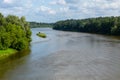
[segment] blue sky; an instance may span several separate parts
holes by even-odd
[[[4,14],[5,16],[9,14],[13,14],[19,16],[19,17],[24,16],[26,17],[27,21],[45,22],[55,22],[60,20],[71,19],[80,19],[93,17],[106,16],[120,16],[120,0],[0,0],[0,12]]]

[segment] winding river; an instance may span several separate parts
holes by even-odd
[[[27,50],[20,52],[16,55],[11,56],[8,60],[6,60],[0,64],[0,80],[120,80],[120,38],[118,37],[93,34],[85,33],[69,32],[52,30],[51,28],[33,28],[32,31],[32,40],[30,50]],[[47,34],[47,38],[41,38],[37,36],[36,35],[37,32],[42,32]]]

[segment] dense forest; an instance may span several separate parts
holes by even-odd
[[[32,22],[28,22],[30,23],[30,27],[33,28],[46,27],[53,27],[53,23],[44,23]]]
[[[116,17],[110,16],[112,17],[104,17],[92,18],[77,20],[70,19],[72,20],[59,21],[55,23],[53,29],[59,30],[72,31],[82,32],[95,33],[100,34],[115,35],[120,35],[120,17]]]
[[[25,17],[21,17],[21,18],[18,17],[13,15],[9,15],[5,17],[0,13],[0,50],[5,50],[9,48],[10,48],[18,50],[22,50],[23,49],[28,48],[29,44],[31,40],[31,31],[29,27],[29,23],[25,20]]]

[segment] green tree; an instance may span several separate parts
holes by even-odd
[[[112,17],[104,17],[92,18],[77,20],[72,20],[74,19],[69,20],[59,21],[55,23],[53,29],[61,30],[70,31],[76,31],[83,32],[96,33],[100,34],[115,35],[120,35],[120,17],[118,17],[120,16],[116,17],[110,16]]]
[[[21,18],[18,17],[13,15],[9,15],[6,17],[4,17],[0,12],[0,50],[7,49],[7,48],[11,48],[19,50],[25,49],[29,47],[29,44],[31,40],[31,31],[29,25],[29,24],[25,19],[25,17],[21,17]]]

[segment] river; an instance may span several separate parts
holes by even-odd
[[[0,64],[0,80],[120,80],[120,38],[118,37],[110,36],[106,36],[102,35],[85,33],[71,32],[59,31],[53,30],[50,28],[33,28],[32,31],[32,40],[30,50],[23,51],[18,54],[13,56],[9,58],[10,59],[3,62],[5,63]],[[39,31],[47,34],[47,38],[41,38],[37,36],[36,35],[37,31],[38,33]]]

